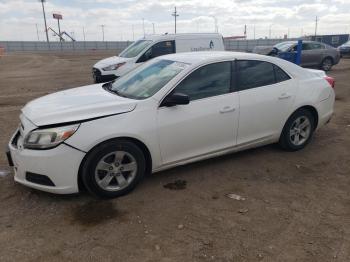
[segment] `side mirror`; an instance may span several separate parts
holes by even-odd
[[[274,47],[270,52],[268,55],[271,56],[277,56],[278,54],[278,49]]]
[[[189,104],[190,100],[188,95],[181,93],[173,93],[169,95],[162,101],[162,102],[160,106],[170,107],[178,105],[184,105]]]

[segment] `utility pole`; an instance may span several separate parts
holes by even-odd
[[[105,41],[104,34],[104,29],[105,25],[104,24],[100,25],[102,30],[103,43]]]
[[[153,27],[153,34],[155,34],[155,25],[156,24],[152,23]]]
[[[48,31],[47,28],[46,17],[45,13],[44,2],[46,2],[46,0],[38,0],[41,2],[42,6],[43,15],[44,19],[45,29],[47,42],[49,43]]]
[[[145,37],[145,31],[144,18],[142,18],[143,31],[144,39]]]
[[[246,40],[247,38],[247,25],[245,25],[244,28],[244,34]]]
[[[84,43],[86,41],[85,34],[85,29],[83,25],[83,35]]]
[[[318,16],[316,16],[315,23],[315,38],[316,38],[317,34],[318,20]],[[316,39],[315,39],[315,40],[316,40]]]
[[[175,10],[172,14],[173,17],[174,15],[175,25],[175,35],[177,31],[177,29],[176,31],[177,27],[177,17],[179,16],[177,12],[176,6],[175,5]]]
[[[36,26],[37,37],[38,41],[40,41],[39,37],[38,24],[37,23],[35,24]]]

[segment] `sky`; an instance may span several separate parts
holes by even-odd
[[[174,33],[174,19],[171,15],[176,4],[178,14],[177,33],[210,32],[215,32],[215,21],[217,21],[218,31],[225,36],[235,36],[244,34],[244,26],[247,25],[247,37],[251,39],[269,36],[276,38],[282,37],[289,32],[289,37],[314,34],[315,30],[315,17],[319,17],[318,28],[318,34],[327,34],[350,33],[350,0],[179,0],[175,1],[169,0],[46,0],[45,7],[48,26],[57,31],[57,20],[53,19],[52,15],[55,11],[63,15],[61,22],[61,30],[70,34],[77,40],[83,40],[85,32],[85,41],[102,41],[102,24],[104,28],[105,41],[132,40],[143,37],[143,27],[146,34],[153,34],[153,28],[156,34]],[[45,29],[41,4],[39,0],[0,0],[0,41],[9,40],[36,40],[45,41]],[[50,33],[50,41],[59,40]]]

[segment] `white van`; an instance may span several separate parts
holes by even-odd
[[[95,83],[105,82],[113,80],[127,73],[142,64],[142,63],[159,56],[173,53],[201,51],[224,51],[223,35],[216,33],[198,33],[196,34],[176,34],[154,35],[147,36],[134,42],[134,43],[129,46],[117,56],[110,57],[99,61],[93,66],[92,73]]]

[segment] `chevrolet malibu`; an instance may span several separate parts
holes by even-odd
[[[174,54],[155,58],[113,82],[76,88],[48,95],[30,102],[22,109],[19,128],[10,140],[8,155],[9,163],[14,166],[14,180],[29,187],[49,192],[64,194],[75,193],[84,187],[91,193],[100,197],[108,198],[120,196],[131,191],[147,173],[155,172],[192,162],[271,143],[279,143],[282,148],[291,151],[302,149],[309,143],[315,130],[327,123],[332,115],[335,95],[332,87],[333,79],[314,70],[305,69],[281,59],[254,54],[227,52],[197,52]]]

